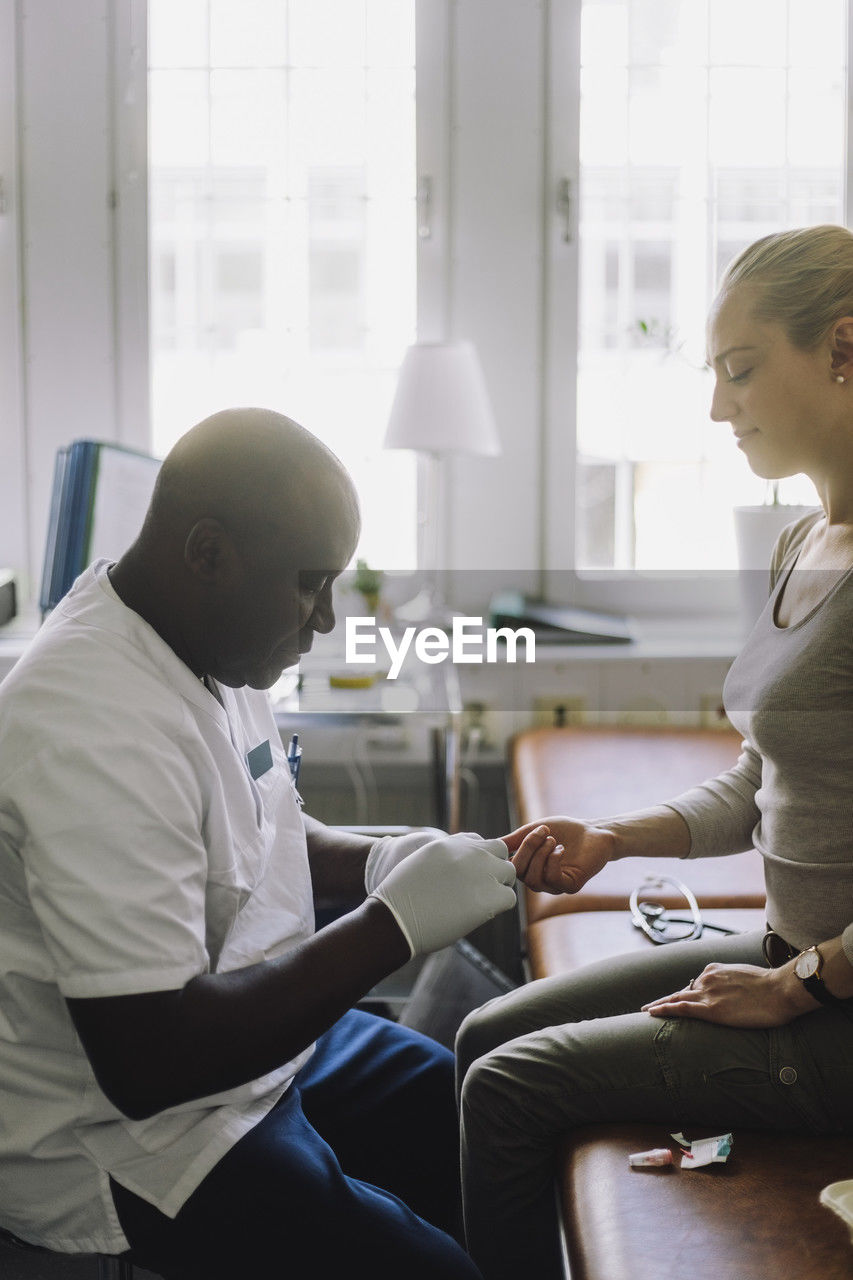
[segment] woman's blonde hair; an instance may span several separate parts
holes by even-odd
[[[802,349],[814,348],[842,316],[853,315],[853,234],[844,227],[828,224],[772,234],[760,239],[739,254],[725,271],[720,289],[720,297],[743,283],[755,289],[754,315],[759,320],[782,325],[791,344]]]

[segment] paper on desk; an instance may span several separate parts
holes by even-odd
[[[671,1134],[672,1139],[682,1148],[681,1168],[694,1169],[716,1162],[726,1162],[733,1146],[733,1137],[731,1133],[716,1136],[691,1142],[686,1139],[682,1133]]]

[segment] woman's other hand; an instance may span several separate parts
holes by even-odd
[[[821,1006],[805,992],[789,965],[779,969],[768,969],[753,965],[712,963],[708,965],[683,989],[644,1005],[642,1010],[659,1018],[693,1018],[735,1027],[756,1028],[784,1025],[803,1013]]]
[[[539,823],[528,824],[502,837],[508,848],[519,879],[531,890],[554,894],[578,892],[588,880],[600,871],[610,859],[614,845],[613,833],[588,823],[562,816],[546,817]]]

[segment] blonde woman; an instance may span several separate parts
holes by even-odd
[[[711,417],[730,427],[753,472],[769,480],[804,472],[816,485],[822,508],[784,531],[774,552],[771,595],[724,685],[726,712],[745,740],[735,768],[658,807],[596,824],[552,816],[525,838],[513,859],[520,878],[536,891],[575,892],[611,859],[639,855],[693,858],[731,854],[753,843],[764,859],[771,947],[757,934],[680,943],[590,966],[574,974],[538,982],[487,1005],[462,1026],[457,1047],[461,1092],[466,1229],[470,1251],[488,1280],[527,1274],[542,1280],[559,1275],[552,1179],[557,1141],[572,1126],[599,1121],[656,1121],[666,1133],[691,1126],[853,1133],[853,445],[853,235],[841,227],[823,226],[768,236],[741,253],[726,273],[708,321],[708,361],[715,378]]]

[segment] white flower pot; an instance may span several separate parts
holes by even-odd
[[[733,508],[738,558],[742,617],[745,633],[751,629],[767,602],[770,586],[770,565],[773,548],[784,527],[816,510],[813,506],[786,504],[766,504]]]

